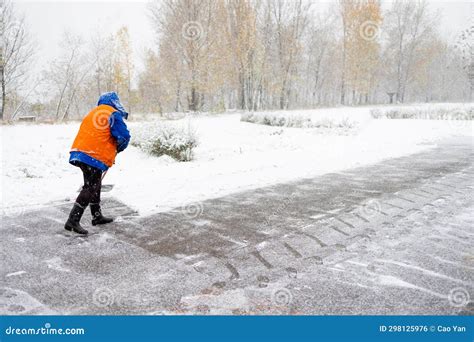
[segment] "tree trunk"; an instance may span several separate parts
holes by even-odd
[[[6,87],[4,77],[4,70],[3,65],[0,69],[0,75],[1,89],[2,87],[1,92],[2,96],[0,114],[0,120],[3,120],[4,118],[5,107],[6,101]]]
[[[175,108],[175,112],[179,112],[181,91],[181,82],[178,82],[176,92],[176,97]]]
[[[341,90],[340,88],[341,93],[340,100],[341,105],[345,105],[345,83],[346,55],[347,51],[346,50],[347,30],[345,18],[343,13],[342,17],[343,25],[343,44],[342,63],[341,84]]]
[[[191,89],[191,98],[189,102],[188,100],[188,107],[190,111],[195,112],[197,108],[197,94],[196,90],[194,86],[192,86]]]
[[[238,99],[238,104],[239,108],[238,109],[244,110],[246,106],[245,91],[245,79],[242,71],[240,71],[239,74],[239,80]]]

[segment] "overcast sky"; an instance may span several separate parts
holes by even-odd
[[[60,53],[58,45],[64,30],[68,30],[79,33],[86,39],[99,30],[106,34],[114,32],[124,25],[128,26],[134,49],[135,64],[140,68],[144,49],[148,46],[152,46],[155,42],[147,7],[148,1],[143,0],[123,1],[118,2],[109,0],[95,1],[86,0],[82,1],[74,0],[45,1],[27,0],[14,0],[19,11],[25,15],[28,23],[29,29],[34,37],[38,47],[37,62],[36,68],[39,69]],[[457,33],[468,26],[469,22],[474,16],[474,5],[469,1],[441,1],[429,0],[432,9],[441,11],[443,18],[439,26],[440,32],[449,37],[455,37]],[[328,3],[328,1],[321,1],[321,3]]]

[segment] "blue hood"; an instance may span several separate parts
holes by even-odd
[[[122,104],[121,103],[119,98],[116,92],[108,92],[101,95],[98,102],[98,105],[108,105],[113,107],[114,108],[126,119],[128,118],[128,112],[126,112]]]

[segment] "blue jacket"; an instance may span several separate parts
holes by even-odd
[[[109,92],[101,95],[97,105],[107,105],[112,107],[117,110],[111,114],[108,121],[110,129],[110,133],[117,143],[117,153],[121,152],[127,148],[131,137],[128,128],[123,119],[128,119],[128,115],[120,101],[118,95],[114,92]],[[71,151],[69,162],[75,166],[77,162],[81,162],[104,171],[108,169],[108,166],[101,161],[94,158],[80,151]]]

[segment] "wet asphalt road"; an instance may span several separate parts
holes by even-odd
[[[62,228],[72,203],[53,203],[49,208],[3,217],[0,268],[0,310],[2,314],[357,314],[474,314],[474,143],[471,137],[444,140],[436,147],[414,155],[388,160],[378,164],[243,192],[195,204],[147,217],[138,217],[131,209],[111,198],[104,199],[104,213],[120,216],[118,221],[104,227],[90,227],[91,234],[86,238],[65,232]],[[91,218],[87,215],[83,221],[87,224]]]

